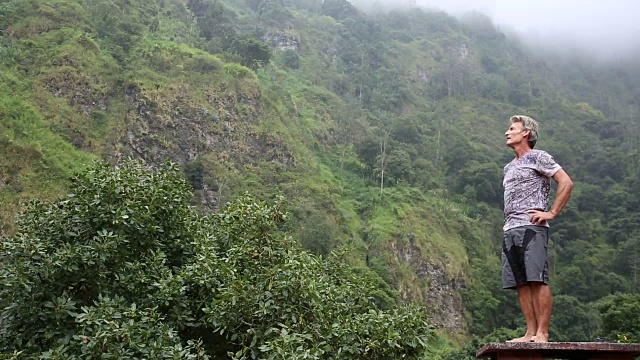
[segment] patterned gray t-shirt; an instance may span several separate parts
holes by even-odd
[[[530,214],[526,211],[533,210],[547,211],[549,203],[550,180],[561,168],[547,152],[540,150],[531,150],[520,158],[516,158],[504,167],[504,176],[503,180],[504,192],[504,212],[505,218],[504,231],[517,227],[527,225],[537,225],[530,222]],[[545,222],[544,226],[549,226]]]

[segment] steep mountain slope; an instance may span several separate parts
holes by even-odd
[[[588,303],[615,291],[637,291],[640,285],[633,275],[637,270],[637,237],[630,236],[639,228],[637,187],[638,84],[631,70],[577,66],[535,56],[497,30],[487,18],[477,14],[460,21],[445,14],[415,10],[367,16],[344,0],[306,1],[104,0],[14,0],[0,4],[0,67],[0,233],[11,234],[12,221],[21,201],[35,197],[50,199],[66,191],[66,177],[96,157],[116,163],[133,156],[155,167],[167,159],[180,163],[196,194],[196,206],[210,212],[247,190],[263,198],[284,194],[294,215],[289,228],[305,247],[323,255],[340,244],[351,247],[354,266],[377,274],[386,304],[402,299],[420,300],[433,311],[433,323],[450,331],[483,335],[500,326],[519,326],[514,295],[501,291],[498,278],[501,211],[501,166],[513,156],[504,148],[502,135],[509,115],[524,112],[542,120],[542,148],[552,153],[578,182],[572,202],[554,227],[554,290]],[[588,291],[597,283],[599,293]]]

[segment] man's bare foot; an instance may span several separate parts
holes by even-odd
[[[531,341],[534,342],[541,343],[545,343],[549,341],[549,339],[548,335],[542,334],[538,334],[534,336],[533,336]]]
[[[508,342],[532,342],[535,337],[536,336],[530,335],[525,335],[525,336],[518,338],[513,339],[511,340],[506,341]]]

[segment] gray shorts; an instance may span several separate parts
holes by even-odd
[[[545,284],[549,284],[549,269],[547,261],[547,249],[549,237],[549,229],[546,227],[530,225],[532,226],[523,226],[507,230],[504,234],[504,239],[502,253],[502,268],[503,288],[508,289],[514,289],[518,286],[523,285],[529,282],[541,282]]]

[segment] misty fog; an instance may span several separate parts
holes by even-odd
[[[437,10],[443,10],[452,15],[460,15],[469,11],[479,11],[491,17],[496,25],[507,32],[515,32],[526,43],[536,49],[552,51],[559,54],[568,55],[577,53],[602,60],[615,61],[640,56],[640,22],[637,18],[640,13],[640,2],[632,0],[522,0],[515,1],[504,0],[352,0],[352,3],[366,9],[371,9],[375,3],[375,9],[405,8],[415,6]]]

